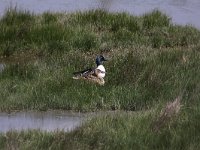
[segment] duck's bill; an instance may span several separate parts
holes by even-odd
[[[104,58],[104,61],[108,61],[108,59]]]

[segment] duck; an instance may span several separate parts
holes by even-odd
[[[95,67],[86,69],[81,71],[75,72],[73,74],[73,79],[82,79],[94,82],[99,84],[100,85],[104,85],[105,83],[104,78],[106,73],[105,68],[103,65],[103,62],[108,60],[102,55],[100,55],[96,57],[96,64],[97,66]]]

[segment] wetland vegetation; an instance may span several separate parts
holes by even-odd
[[[59,109],[85,112],[114,110],[118,112],[111,114],[106,114],[90,120],[72,132],[68,133],[58,131],[58,132],[47,133],[38,131],[27,131],[19,132],[11,131],[5,134],[0,134],[0,149],[12,149],[13,147],[19,149],[198,149],[200,136],[199,130],[200,104],[200,31],[190,26],[180,26],[172,24],[170,18],[164,14],[156,10],[142,16],[132,16],[126,13],[110,13],[100,10],[96,10],[85,12],[79,12],[70,14],[60,13],[51,13],[47,12],[40,15],[36,15],[26,11],[20,11],[15,9],[11,9],[0,19],[0,63],[5,63],[6,65],[0,73],[0,110],[5,112],[20,110],[40,110]],[[97,54],[102,54],[110,60],[105,65],[107,72],[104,86],[100,86],[86,82],[72,79],[72,72],[88,67],[95,66],[95,58]],[[156,120],[162,108],[167,102],[172,101],[181,94],[181,109],[177,116],[172,119],[158,132],[154,132],[151,128],[152,123]]]

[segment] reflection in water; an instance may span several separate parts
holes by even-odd
[[[0,74],[5,68],[5,64],[0,63]]]
[[[102,10],[109,11],[110,7],[112,4],[113,0],[99,0],[100,5],[99,5]]]
[[[39,129],[45,131],[52,131],[59,130],[70,131],[74,129],[76,127],[80,125],[84,118],[84,116],[80,114],[74,114],[66,112],[57,112],[51,111],[53,112],[48,111],[50,112],[20,112],[8,114],[6,113],[0,113],[0,132],[4,132],[4,133],[10,130],[18,130],[16,131],[31,129]]]
[[[174,6],[182,7],[183,6],[187,6],[187,4],[188,0],[170,0],[169,3],[170,4]]]

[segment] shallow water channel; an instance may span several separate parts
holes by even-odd
[[[127,12],[131,14],[137,15],[141,15],[155,9],[158,9],[165,13],[171,17],[174,23],[183,25],[190,24],[200,29],[200,0],[74,0],[37,0],[0,0],[0,16],[4,15],[5,10],[12,6],[12,7],[16,7],[19,9],[28,10],[37,14],[42,13],[46,11],[55,12],[69,12],[82,11],[100,8],[112,12]]]
[[[0,73],[4,70],[5,66],[5,64],[1,63],[0,64]]]
[[[4,133],[8,131],[14,130],[18,131],[32,129],[38,129],[42,131],[49,131],[47,132],[59,130],[67,131],[71,131],[75,128],[81,125],[86,116],[86,114],[77,113],[73,113],[64,111],[48,111],[44,112],[28,111],[29,112],[25,112],[5,113],[0,113],[0,132]]]

